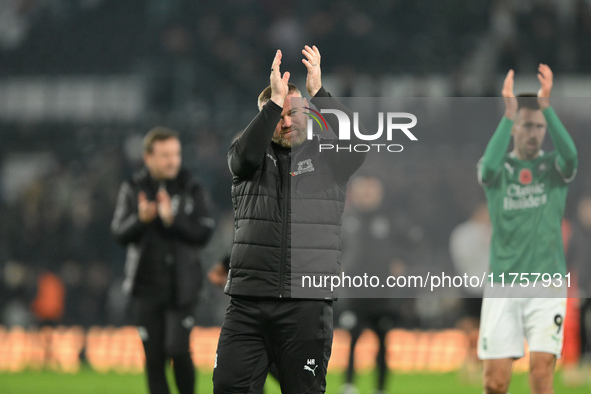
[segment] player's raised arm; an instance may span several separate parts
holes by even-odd
[[[306,88],[311,97],[314,98],[319,91],[322,87],[321,76],[321,69],[320,65],[321,61],[321,56],[318,48],[314,45],[311,47],[306,45],[302,51],[305,57],[306,58],[301,60],[307,69]]]
[[[320,68],[321,57],[319,49],[314,45],[311,47],[306,45],[302,51],[305,58],[301,60],[307,69],[306,87],[311,97],[311,102],[320,109],[325,108],[337,109],[344,112],[352,119],[353,117],[351,110],[335,99],[324,89],[321,79],[321,66]],[[338,174],[348,179],[348,177],[362,165],[366,156],[366,152],[328,151],[325,153],[331,157],[331,161],[338,167]],[[334,130],[338,130],[338,122],[335,116],[327,116],[327,121]],[[351,133],[351,143],[364,143],[364,141],[358,139],[355,133]],[[364,126],[360,122],[359,127],[362,134],[367,134]]]
[[[504,82],[502,93],[505,104],[505,114],[488,144],[483,157],[479,164],[478,171],[479,182],[483,184],[488,184],[495,178],[502,166],[504,157],[511,140],[511,131],[518,108],[518,104],[513,90],[514,80],[514,70],[509,70]]]
[[[271,66],[270,82],[272,91],[270,100],[262,107],[260,111],[250,123],[238,139],[231,147],[228,154],[228,161],[231,173],[239,178],[247,178],[251,176],[260,165],[264,157],[265,152],[271,142],[275,128],[281,117],[282,107],[289,90],[288,84],[290,73],[286,72],[281,76],[280,68],[282,54],[280,50],[278,50]]]
[[[571,181],[574,177],[578,164],[578,154],[574,142],[566,129],[553,109],[550,105],[550,98],[553,85],[553,73],[549,66],[545,64],[540,64],[538,70],[538,78],[541,84],[541,88],[538,92],[538,103],[548,124],[548,131],[558,153],[557,162],[557,169],[560,173],[565,181]]]

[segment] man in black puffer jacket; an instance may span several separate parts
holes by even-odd
[[[189,351],[189,336],[194,323],[194,312],[203,276],[199,258],[199,251],[209,240],[213,227],[213,221],[209,216],[207,199],[203,188],[191,178],[187,170],[181,168],[181,145],[176,132],[162,127],[157,127],[150,131],[144,139],[144,160],[146,167],[122,184],[112,224],[112,233],[119,242],[127,246],[127,256],[125,271],[124,291],[131,296],[132,316],[142,339],[146,356],[146,370],[150,393],[169,393],[165,372],[166,359],[172,358],[176,383],[181,394],[194,393],[195,379],[194,368]]]
[[[226,291],[232,297],[221,331],[214,370],[214,393],[259,393],[270,365],[277,365],[282,393],[324,393],[326,388],[326,370],[331,351],[333,328],[332,301],[336,295],[328,289],[306,289],[301,286],[302,275],[338,275],[340,271],[340,227],[348,179],[363,163],[366,154],[335,150],[320,152],[320,144],[337,141],[306,138],[306,117],[304,110],[307,105],[296,86],[288,83],[290,73],[280,74],[281,54],[278,50],[272,66],[269,86],[258,96],[259,113],[229,149],[228,159],[233,178],[232,194],[235,213],[235,233]],[[307,89],[316,107],[337,110],[350,114],[349,110],[329,95],[321,85],[320,54],[317,48],[306,46],[303,52],[307,69]]]

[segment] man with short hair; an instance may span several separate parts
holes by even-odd
[[[494,278],[491,287],[486,289],[482,307],[481,324],[478,347],[478,355],[484,362],[484,384],[486,393],[506,393],[509,386],[513,361],[524,356],[524,336],[528,342],[530,353],[530,386],[533,394],[553,393],[553,373],[557,357],[562,353],[563,325],[566,308],[566,294],[560,286],[560,277],[564,287],[566,268],[560,221],[564,213],[568,186],[575,176],[579,161],[573,140],[550,105],[550,95],[553,84],[553,73],[547,65],[540,63],[538,71],[541,88],[537,95],[516,98],[513,92],[513,69],[508,72],[502,92],[506,107],[505,114],[489,143],[478,167],[478,177],[485,190],[493,230],[490,258],[490,271]],[[542,279],[538,280],[535,289],[543,289],[547,298],[493,298],[494,291],[515,295],[523,284],[531,291],[536,274],[550,274],[557,287],[544,290]],[[547,152],[540,150],[547,130],[557,151]],[[508,290],[515,275],[521,276],[513,288]],[[513,152],[506,154],[512,136],[514,144]],[[500,281],[504,275],[504,289]]]
[[[192,179],[188,171],[181,168],[181,143],[175,131],[162,127],[155,127],[144,138],[144,168],[122,184],[111,228],[116,239],[127,247],[127,257],[125,271],[124,291],[131,296],[132,316],[143,342],[146,358],[146,370],[150,392],[156,394],[169,393],[165,372],[166,359],[172,358],[176,385],[181,394],[194,393],[195,373],[189,349],[189,336],[194,323],[194,314],[202,278],[202,271],[199,259],[199,251],[209,240],[213,227],[213,221],[209,215],[207,198],[203,187]]]
[[[298,289],[298,276],[311,272],[324,275],[340,274],[340,227],[348,178],[363,164],[366,154],[353,152],[319,152],[320,138],[307,139],[305,110],[308,105],[295,85],[288,84],[290,73],[280,74],[281,50],[277,52],[271,68],[270,86],[261,93],[258,102],[259,112],[229,149],[228,160],[233,177],[232,194],[235,213],[235,234],[226,291],[231,297],[220,335],[213,376],[214,393],[259,393],[271,363],[277,366],[282,393],[324,393],[326,388],[326,371],[332,345],[333,325],[332,292],[306,293],[306,289]],[[350,114],[349,110],[329,95],[322,86],[319,49],[306,46],[303,51],[307,75],[306,86],[314,104],[320,108],[326,105]]]

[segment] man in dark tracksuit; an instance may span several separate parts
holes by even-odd
[[[319,151],[320,138],[306,139],[306,117],[300,105],[295,103],[301,94],[295,85],[288,84],[289,72],[281,76],[279,69],[282,53],[278,51],[273,62],[270,79],[271,85],[259,95],[259,113],[230,148],[228,159],[233,178],[232,194],[235,213],[235,234],[226,291],[231,297],[220,335],[213,375],[214,393],[259,393],[271,363],[277,366],[282,393],[324,393],[326,388],[326,370],[331,351],[333,328],[332,292],[316,295],[295,294],[299,275],[310,273],[336,275],[340,273],[340,223],[345,201],[347,180],[363,163],[366,154],[350,152]],[[333,99],[322,87],[320,72],[320,55],[318,49],[305,46],[303,63],[307,66],[307,90],[313,98],[311,102],[320,108],[328,101],[331,108],[350,113],[348,109]]]
[[[213,228],[213,221],[209,216],[205,193],[202,187],[190,177],[189,172],[181,168],[181,146],[176,132],[159,126],[149,132],[144,139],[144,160],[146,167],[122,184],[112,224],[112,233],[118,241],[127,246],[124,289],[131,297],[132,316],[143,342],[146,358],[146,371],[150,393],[169,393],[165,372],[166,360],[172,357],[176,384],[180,394],[193,393],[195,384],[194,366],[189,351],[189,336],[194,323],[193,316],[202,279],[202,270],[199,259],[199,252],[209,239]]]

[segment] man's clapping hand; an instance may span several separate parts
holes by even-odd
[[[148,200],[146,195],[143,191],[138,194],[138,216],[140,221],[144,223],[149,223],[155,219],[158,214],[158,210],[157,203],[153,201]]]
[[[144,223],[151,223],[158,215],[165,226],[168,227],[174,222],[174,214],[172,208],[171,200],[170,196],[165,189],[160,189],[157,194],[156,201],[151,201],[147,199],[146,193],[142,191],[138,195],[138,216],[140,221]]]

